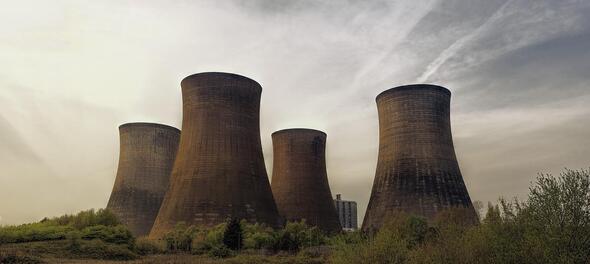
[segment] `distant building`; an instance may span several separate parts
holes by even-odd
[[[338,213],[340,222],[344,231],[353,231],[358,229],[357,212],[357,203],[353,201],[346,201],[341,199],[341,194],[337,194],[334,201],[336,209]]]

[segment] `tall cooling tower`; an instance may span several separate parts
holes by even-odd
[[[259,118],[260,99],[262,90],[261,86],[254,80],[235,74],[210,72],[191,75],[181,81],[183,100],[183,131],[180,142],[180,146],[172,174],[170,186],[150,235],[153,238],[160,238],[181,221],[189,225],[210,226],[225,222],[229,218],[245,219],[251,222],[265,223],[276,228],[280,221],[270,186],[264,162],[261,144]]]
[[[379,117],[379,149],[378,162],[372,192],[363,225],[365,231],[378,229],[388,215],[400,211],[425,217],[432,220],[439,211],[455,207],[464,207],[473,212],[472,217],[476,216],[458,165],[453,144],[450,121],[450,91],[440,86],[419,84],[403,86],[387,90],[378,95],[376,99]]]
[[[118,169],[115,182],[107,207],[116,214],[119,218],[130,230],[135,236],[145,236],[149,234],[169,185],[169,179],[177,152],[181,132],[176,128],[160,124],[146,123],[129,123],[120,126],[120,153]]]
[[[305,219],[308,224],[316,226],[327,232],[340,232],[341,228],[338,215],[336,211],[328,182],[325,157],[326,134],[320,131],[309,129],[287,129],[272,133],[274,156],[273,165],[272,190],[280,215],[289,221],[297,221]]]

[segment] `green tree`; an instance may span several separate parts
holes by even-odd
[[[237,218],[233,218],[228,221],[223,237],[223,244],[228,248],[234,250],[240,250],[243,246],[243,233],[242,228],[240,222]]]
[[[173,252],[178,251],[182,251],[189,252],[192,250],[192,246],[193,240],[198,232],[197,228],[193,226],[187,226],[184,222],[180,222],[175,226],[174,230],[168,233],[163,237],[166,242],[166,249]]]
[[[528,233],[527,240],[537,248],[544,250],[538,254],[545,257],[549,262],[558,263],[587,263],[590,258],[590,170],[573,170],[567,169],[557,177],[550,174],[539,174],[535,185],[531,187],[526,207],[523,213]]]

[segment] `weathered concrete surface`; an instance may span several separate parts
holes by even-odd
[[[431,85],[408,85],[387,90],[377,96],[376,101],[378,105],[380,142],[377,168],[371,196],[363,224],[363,230],[375,230],[381,226],[385,217],[398,211],[420,215],[432,220],[439,211],[453,207],[464,207],[473,209],[472,203],[463,180],[456,157],[453,144],[450,121],[450,91],[443,87]]]
[[[108,203],[107,208],[113,211],[135,236],[145,236],[149,234],[160,207],[162,201],[168,188],[169,180],[177,151],[180,137],[180,130],[166,125],[147,123],[129,123],[120,126],[120,154],[117,174],[114,186]]]
[[[273,174],[271,186],[280,215],[288,221],[297,221],[305,219],[308,224],[316,226],[327,232],[338,232],[342,230],[332,197],[328,181],[325,158],[326,134],[320,131],[309,129],[287,129],[278,131],[272,134],[274,155],[273,160]]]
[[[159,238],[172,229],[177,223],[182,221],[190,225],[212,226],[224,222],[231,216],[253,222],[265,223],[274,227],[279,225],[280,221],[270,186],[263,158],[260,135],[259,113],[262,88],[256,81],[239,75],[213,72],[196,74],[187,77],[181,82],[183,98],[183,132],[181,137],[179,150],[172,174],[170,187],[150,235],[153,238]]]

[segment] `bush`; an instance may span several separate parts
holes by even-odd
[[[590,171],[586,170],[576,171],[566,170],[558,177],[547,174],[540,174],[536,182],[530,189],[530,194],[525,202],[500,200],[498,205],[489,205],[485,218],[479,224],[469,219],[475,219],[471,210],[456,208],[440,212],[430,224],[417,217],[400,214],[391,219],[372,237],[340,235],[329,240],[334,248],[330,261],[336,263],[519,263],[527,264],[548,263],[569,263],[588,264],[590,257]]]
[[[244,220],[242,220],[241,224],[243,232],[244,241],[243,242],[243,249],[252,249],[256,250],[265,249],[272,249],[276,241],[275,234],[276,231],[269,227],[264,224],[254,223],[256,224],[251,224]]]
[[[175,226],[174,230],[168,233],[164,237],[166,244],[166,250],[172,252],[182,251],[187,252],[191,252],[193,247],[193,240],[198,232],[197,228],[193,226],[187,226],[185,223],[181,222]]]
[[[58,217],[50,219],[45,218],[40,222],[43,223],[53,225],[67,226],[71,226],[77,229],[82,229],[86,227],[99,225],[108,226],[114,226],[121,225],[121,223],[118,219],[114,213],[107,209],[100,209],[96,211],[93,209],[90,210],[82,211],[74,215],[65,215]]]
[[[67,237],[68,244],[67,248],[72,251],[76,251],[80,249],[81,245],[81,236],[79,232],[80,231],[72,231],[68,233],[66,237]]]
[[[111,226],[97,225],[87,227],[81,230],[81,238],[87,240],[100,239],[104,241],[109,243],[120,244],[125,244],[131,247],[133,246],[135,240],[131,232],[125,227],[120,225],[118,226]]]
[[[199,240],[195,244],[197,250],[202,251],[207,251],[213,248],[223,246],[223,236],[225,229],[226,224],[220,224],[216,226],[207,230],[203,230],[199,235]]]
[[[224,245],[220,245],[222,246],[217,246],[210,249],[208,253],[209,256],[215,258],[225,258],[229,257],[234,256],[234,252],[228,248]]]
[[[243,233],[241,225],[239,220],[233,217],[227,224],[223,236],[223,244],[228,248],[232,250],[240,250],[243,246]]]
[[[46,218],[37,223],[25,224],[17,226],[12,226],[0,227],[0,243],[16,243],[40,241],[61,240],[66,238],[67,234],[73,231],[96,226],[103,226],[113,228],[121,224],[114,214],[108,210],[102,209],[97,211],[91,210],[81,212],[75,215],[66,215],[50,219]],[[119,231],[122,231],[123,227],[119,227]]]
[[[78,250],[74,251],[74,254],[79,257],[86,258],[98,259],[115,260],[130,260],[137,259],[138,255],[132,252],[128,247],[124,245],[108,244],[101,240],[95,239],[96,240],[84,241]]]
[[[161,244],[156,241],[150,240],[145,238],[141,238],[136,240],[135,245],[135,252],[136,252],[140,255],[151,255],[160,254],[165,252],[164,248]]]

